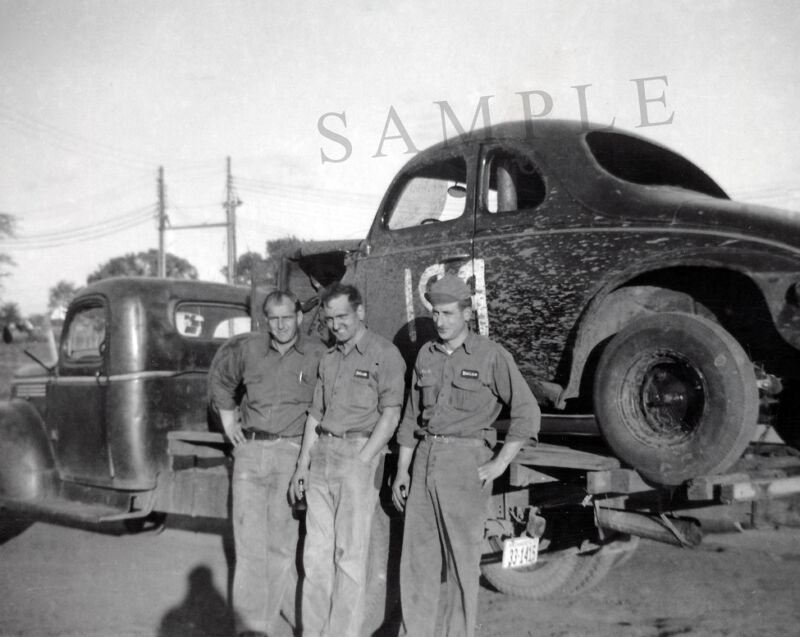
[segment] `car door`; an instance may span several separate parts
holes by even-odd
[[[424,161],[412,162],[399,174],[390,187],[368,237],[366,246],[357,262],[355,281],[365,294],[367,322],[370,327],[393,341],[399,347],[410,367],[421,344],[436,335],[429,317],[430,306],[424,297],[427,286],[446,272],[453,272],[466,279],[474,279],[472,259],[472,244],[474,231],[474,181],[477,147],[467,143],[442,148],[426,155]]]
[[[556,378],[574,326],[594,283],[585,273],[591,265],[580,230],[591,226],[591,213],[574,201],[530,145],[510,140],[484,143],[481,153],[474,254],[476,267],[484,269],[487,313],[487,334],[501,342],[515,357],[521,369],[530,378],[552,380]]]
[[[57,460],[62,479],[88,483],[108,484],[114,476],[107,437],[106,410],[108,387],[106,368],[108,352],[109,320],[107,304],[103,296],[97,295],[83,300],[71,308],[65,322],[61,342],[57,374],[48,391],[48,429],[54,432]]]

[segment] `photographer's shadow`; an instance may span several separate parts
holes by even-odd
[[[235,632],[233,614],[224,597],[216,588],[211,569],[207,566],[201,565],[194,568],[188,575],[188,588],[185,597],[178,606],[168,610],[161,622],[156,637],[227,637]]]

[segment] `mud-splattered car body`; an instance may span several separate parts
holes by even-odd
[[[746,421],[720,457],[683,472],[656,466],[648,474],[663,482],[682,480],[697,471],[718,471],[742,451],[761,407],[762,421],[778,425],[787,439],[796,443],[800,436],[795,422],[800,384],[800,218],[799,214],[731,201],[712,179],[684,157],[639,137],[612,130],[590,130],[575,121],[511,122],[472,132],[426,150],[410,160],[391,183],[365,241],[346,254],[346,278],[363,289],[369,326],[394,340],[410,359],[433,331],[424,294],[427,284],[447,270],[472,281],[477,329],[502,343],[513,355],[543,404],[567,414],[596,412],[605,435],[599,402],[624,404],[615,408],[637,412],[647,431],[633,434],[652,446],[674,448],[674,460],[687,452],[703,455],[713,440],[685,445],[686,439],[704,430],[704,413],[714,409],[713,359],[719,354],[734,362],[725,377],[746,376],[744,384],[715,392],[741,394],[727,410],[738,409]],[[677,314],[691,316],[689,331],[702,342],[706,328],[719,336],[724,352],[711,351],[709,366],[685,360],[692,344],[652,350],[649,361],[621,373],[638,377],[638,394],[609,395],[620,389],[596,384],[596,369],[608,342],[639,320],[657,315],[670,330]],[[334,276],[331,253],[317,261],[310,254],[299,261],[313,275],[316,264],[328,264],[319,281]],[[623,458],[636,467],[639,459]]]

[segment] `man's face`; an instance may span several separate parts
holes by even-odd
[[[324,306],[324,316],[326,325],[336,338],[337,342],[342,344],[346,343],[355,337],[362,325],[364,314],[363,306],[359,305],[356,309],[353,308],[345,295],[342,295],[331,298]]]
[[[302,321],[302,313],[295,311],[294,304],[285,299],[279,302],[268,303],[266,307],[266,315],[268,323],[268,329],[273,339],[280,344],[291,344],[296,340],[298,329]]]
[[[450,341],[455,340],[466,333],[471,316],[471,308],[460,309],[458,301],[450,303],[441,303],[433,305],[432,316],[438,335],[442,341]]]

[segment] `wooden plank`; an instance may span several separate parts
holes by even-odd
[[[605,471],[594,471],[587,474],[587,491],[589,494],[620,493],[628,494],[647,491],[651,491],[655,488],[644,481],[642,477],[635,471],[630,469],[614,469]]]
[[[593,471],[620,468],[620,461],[611,456],[583,451],[560,445],[541,443],[535,446],[524,447],[515,458],[514,462],[526,465],[579,469]]]

